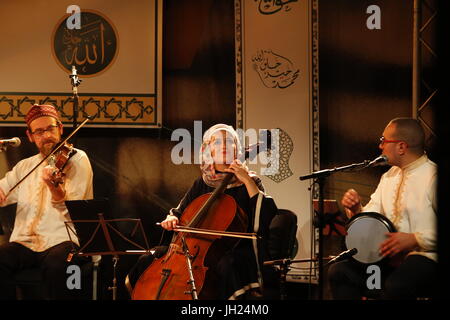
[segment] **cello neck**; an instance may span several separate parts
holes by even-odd
[[[211,195],[208,199],[199,210],[188,225],[186,226],[191,227],[195,227],[196,225],[208,211],[211,206],[220,195],[222,194],[233,177],[233,173],[227,173],[225,177],[220,184],[212,193]]]

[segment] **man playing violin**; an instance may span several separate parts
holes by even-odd
[[[425,135],[422,127],[417,120],[410,118],[396,118],[388,123],[380,140],[379,147],[392,167],[382,176],[377,188],[367,205],[362,208],[360,195],[353,189],[348,190],[344,195],[341,202],[349,218],[361,212],[378,212],[387,217],[394,225],[398,232],[391,232],[386,234],[386,240],[381,243],[379,250],[381,255],[387,258],[381,261],[382,283],[382,298],[389,299],[411,299],[423,296],[429,297],[434,294],[437,268],[436,237],[437,204],[436,199],[437,169],[436,164],[429,159],[424,151]],[[330,266],[328,273],[333,297],[337,299],[357,299],[369,291],[365,282],[369,276],[366,271],[367,266],[360,266],[357,262],[350,260],[340,262]],[[397,261],[394,266],[393,261]]]
[[[51,154],[54,148],[61,140],[63,129],[57,110],[52,105],[33,105],[30,109],[25,118],[27,126],[26,134],[30,142],[35,144],[40,153],[22,160],[13,167],[0,182],[0,205],[4,206],[16,203],[17,208],[14,226],[9,242],[0,246],[0,299],[16,299],[16,293],[14,285],[11,281],[14,274],[22,269],[39,267],[41,269],[45,292],[45,299],[63,299],[72,297],[66,285],[67,277],[66,269],[68,265],[67,258],[74,245],[70,240],[77,242],[75,235],[69,237],[65,224],[70,218],[64,200],[74,200],[93,199],[93,188],[92,184],[93,174],[89,159],[84,151],[75,148],[64,168],[64,175],[46,161],[39,166],[35,168],[45,157]],[[30,174],[21,183],[17,184],[26,174]]]
[[[160,226],[167,230],[172,230],[180,225],[180,220],[187,207],[196,199],[204,194],[213,192],[222,182],[229,172],[233,175],[231,180],[226,187],[224,193],[232,197],[247,216],[248,220],[247,232],[252,234],[255,230],[262,240],[259,244],[257,249],[252,245],[252,240],[242,239],[232,248],[225,252],[210,274],[218,280],[215,286],[215,295],[212,299],[247,299],[261,296],[260,286],[261,282],[260,264],[267,255],[267,247],[266,243],[268,236],[270,222],[278,210],[273,199],[265,194],[261,179],[247,169],[246,165],[241,160],[242,151],[238,135],[232,127],[224,124],[217,124],[207,130],[204,134],[200,154],[200,165],[201,175],[193,184],[184,196],[177,207],[172,209]],[[129,287],[134,287],[139,276],[147,265],[153,260],[153,256],[143,256],[127,277]],[[261,201],[258,206],[258,197]],[[158,251],[157,256],[162,255]]]

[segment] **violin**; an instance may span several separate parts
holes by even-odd
[[[58,187],[58,185],[63,183],[65,174],[63,170],[71,156],[74,154],[73,145],[66,142],[66,143],[61,146],[58,151],[54,153],[48,158],[48,164],[54,168],[53,174],[53,180],[52,182],[55,187]]]

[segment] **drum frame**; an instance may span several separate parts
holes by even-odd
[[[349,227],[353,224],[358,220],[368,217],[374,218],[382,223],[386,226],[388,232],[397,232],[397,230],[393,223],[385,216],[379,213],[375,212],[360,212],[349,219],[346,224],[346,228],[347,234],[345,239],[346,241],[347,240],[348,232]],[[375,262],[362,262],[353,257],[351,257],[353,260],[359,263],[364,264],[374,264],[378,263],[383,260],[385,259],[383,258]],[[345,244],[346,249],[350,249],[346,247],[348,246],[345,240]]]

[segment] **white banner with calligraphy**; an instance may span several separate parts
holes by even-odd
[[[280,209],[288,209],[295,213],[298,219],[296,260],[309,260],[315,256],[316,248],[316,238],[312,222],[312,193],[310,189],[311,181],[300,181],[299,177],[314,171],[318,164],[318,135],[317,112],[317,88],[314,84],[314,78],[318,76],[314,63],[317,56],[317,45],[313,36],[313,0],[286,0],[276,1],[254,0],[235,0],[236,29],[237,107],[237,126],[245,130],[254,129],[278,129],[278,135],[276,144],[278,172],[261,177],[267,193],[272,196]],[[314,263],[305,262],[293,265],[287,280],[300,282],[317,281],[317,270]],[[260,167],[265,164],[259,163],[249,167],[261,174]]]
[[[162,0],[135,0],[127,2],[120,0],[22,0],[20,1],[0,1],[0,22],[2,47],[0,51],[0,125],[15,126],[24,125],[24,116],[33,103],[41,103],[53,104],[60,111],[64,123],[73,123],[73,99],[72,86],[69,76],[74,65],[79,77],[82,81],[78,88],[79,104],[79,122],[88,115],[95,118],[86,125],[101,127],[161,127],[162,57]]]

